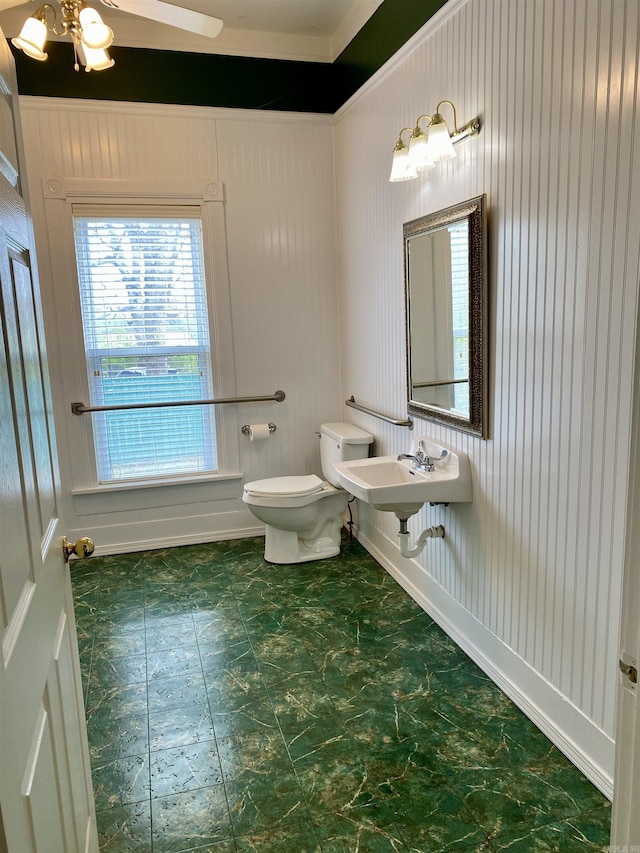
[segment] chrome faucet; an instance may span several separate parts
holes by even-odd
[[[408,459],[413,460],[413,467],[418,470],[429,472],[433,472],[435,469],[434,461],[430,456],[426,456],[422,450],[418,449],[415,454],[404,453],[398,455],[397,460],[400,461],[404,459]]]

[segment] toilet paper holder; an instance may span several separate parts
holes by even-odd
[[[251,425],[246,424],[242,426],[241,431],[243,435],[250,435]],[[269,433],[274,433],[276,430],[276,424],[271,422],[268,425]]]

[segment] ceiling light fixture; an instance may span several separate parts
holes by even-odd
[[[58,0],[60,11],[60,29],[56,28],[58,14],[55,7],[46,3],[26,20],[18,37],[11,39],[12,43],[32,58],[41,61],[47,60],[48,55],[44,50],[47,37],[47,27],[57,36],[70,36],[73,42],[75,59],[74,67],[77,72],[80,66],[78,60],[84,65],[86,71],[106,69],[112,67],[115,63],[106,50],[113,42],[113,32],[102,20],[98,12],[80,0]],[[52,24],[47,23],[47,13],[50,9],[53,15]]]
[[[414,128],[403,128],[400,132],[394,151],[391,173],[389,179],[392,182],[404,181],[416,178],[421,171],[433,168],[438,162],[454,158],[456,154],[453,145],[465,138],[480,133],[480,121],[477,117],[459,129],[457,125],[456,109],[450,100],[442,100],[437,105],[433,115],[424,114],[418,117]],[[450,133],[446,122],[439,110],[444,105],[449,105],[453,113],[453,132]],[[405,131],[412,131],[408,146],[403,140],[402,136]],[[420,125],[420,121],[429,120],[425,130]]]

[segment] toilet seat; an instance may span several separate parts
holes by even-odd
[[[244,486],[243,501],[247,504],[255,506],[268,506],[284,508],[291,507],[302,507],[342,491],[315,475],[280,477],[249,482]]]
[[[294,497],[310,495],[320,492],[326,483],[315,475],[301,476],[286,476],[253,481],[245,485],[244,489],[246,493],[258,497]]]

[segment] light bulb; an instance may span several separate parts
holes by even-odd
[[[113,32],[108,26],[104,24],[98,12],[94,9],[88,6],[84,6],[80,11],[79,16],[80,23],[82,30],[82,41],[87,48],[99,50],[108,48],[113,43]]]
[[[457,156],[451,140],[446,122],[440,114],[436,113],[433,117],[428,129],[428,142],[431,156],[434,162],[451,159]]]
[[[110,68],[116,63],[104,49],[96,49],[89,47],[85,44],[80,43],[78,46],[78,53],[84,65],[87,72],[94,70],[98,71]]]
[[[417,171],[409,162],[409,149],[403,141],[399,139],[394,150],[391,173],[389,179],[390,182],[396,182],[410,180],[417,177]]]
[[[48,55],[43,50],[46,39],[46,24],[42,17],[29,17],[25,22],[18,37],[11,40],[14,45],[32,58],[41,61],[46,60]]]
[[[415,127],[410,139],[408,160],[410,167],[418,171],[425,169],[433,168],[435,163],[431,156],[431,151],[428,142],[427,134],[419,127]]]

